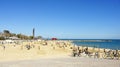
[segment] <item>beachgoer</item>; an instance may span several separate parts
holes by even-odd
[[[98,50],[97,52],[95,52],[94,58],[99,58],[100,57],[99,52]]]
[[[26,45],[27,50],[30,50],[31,46],[30,48],[30,45]]]
[[[118,51],[119,50],[117,50],[113,52],[114,58],[115,56],[118,60],[120,56],[120,55]]]
[[[80,56],[82,52],[81,50],[78,50],[78,56]]]
[[[74,46],[73,51],[73,56],[75,57],[77,54],[77,50]]]
[[[107,53],[105,49],[104,50],[105,55]]]
[[[80,49],[78,45],[78,51]]]
[[[39,51],[40,50],[40,46],[38,46]]]
[[[90,53],[88,51],[88,47],[84,49],[85,54],[86,54]]]

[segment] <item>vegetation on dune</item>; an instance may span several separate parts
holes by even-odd
[[[3,30],[3,33],[0,33],[0,40],[10,39],[8,38],[11,37],[16,37],[20,39],[23,39],[28,40],[33,39],[33,36],[30,36],[19,33],[20,34],[12,33],[8,30]],[[34,38],[41,39],[42,37],[42,36],[38,36]]]

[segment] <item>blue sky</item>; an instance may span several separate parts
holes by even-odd
[[[7,30],[9,30],[14,33],[20,33],[28,35],[32,35],[32,30],[34,27],[36,31],[35,35],[37,36],[40,35],[46,38],[56,37],[59,38],[66,38],[93,39],[120,39],[120,30],[119,32],[120,26],[120,0],[0,0],[0,32],[1,32],[6,29]]]

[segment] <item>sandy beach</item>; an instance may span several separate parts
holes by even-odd
[[[30,60],[25,60],[19,61],[5,62],[0,62],[0,67],[120,67],[120,60],[115,60],[101,59],[88,58],[82,57],[58,57],[54,58],[45,58]]]
[[[42,40],[44,41],[25,41],[18,44],[10,43],[12,44],[4,44],[5,48],[2,46],[0,46],[0,67],[120,67],[120,60],[112,59],[103,59],[101,54],[99,58],[98,58],[83,56],[77,57],[79,56],[73,57],[72,54],[73,48],[77,48],[79,47],[74,45],[69,41],[46,41]],[[100,51],[100,55],[103,51],[103,49],[95,48],[89,47],[89,51],[94,52]],[[83,47],[79,46],[80,49],[84,49],[87,47]],[[26,48],[26,46],[29,46],[30,44],[30,49]],[[108,49],[107,49],[105,50],[110,50]],[[72,46],[72,50],[71,48]]]
[[[120,67],[120,30],[119,32],[120,26],[120,0],[0,0],[0,67]]]
[[[12,44],[14,43],[10,44],[4,44],[5,48],[2,46],[0,46],[0,61],[8,61],[21,60],[32,59],[41,58],[42,56],[42,58],[46,57],[44,58],[61,56],[59,57],[63,56],[67,56],[71,54],[72,50],[70,49],[71,45],[69,42],[66,42],[67,47],[63,47],[63,41],[60,41],[59,43],[62,43],[60,45],[56,45],[56,43],[58,43],[58,42],[52,41],[45,41],[37,42],[39,41],[34,41],[32,42],[25,42],[18,44]],[[28,50],[29,49],[25,47],[28,45],[30,45],[30,49]],[[45,44],[46,42],[47,44],[47,45]]]

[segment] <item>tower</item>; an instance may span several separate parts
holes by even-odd
[[[33,40],[35,36],[35,28],[33,28]]]

